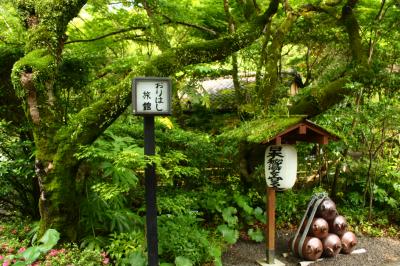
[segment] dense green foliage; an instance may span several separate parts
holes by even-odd
[[[103,253],[87,249],[83,250],[79,249],[76,245],[71,244],[67,244],[57,247],[54,246],[59,242],[60,235],[55,229],[48,229],[41,239],[37,239],[37,228],[32,228],[26,223],[15,218],[13,222],[3,222],[0,228],[1,235],[0,238],[0,262],[4,265],[14,265],[18,266],[33,265],[75,265],[79,266],[88,265],[104,265],[109,264],[109,258]]]
[[[400,4],[398,0],[333,1],[185,0],[177,1],[155,0],[128,1],[94,0],[3,0],[0,6],[0,215],[16,221],[7,224],[1,237],[13,250],[1,249],[1,256],[25,257],[44,265],[102,265],[109,259],[117,265],[147,265],[144,189],[144,169],[149,162],[156,164],[157,174],[160,265],[220,265],[223,249],[241,238],[262,242],[265,216],[264,146],[259,144],[306,117],[336,133],[342,140],[325,145],[298,143],[299,170],[296,188],[277,195],[277,226],[291,230],[300,218],[310,196],[317,191],[328,191],[355,231],[377,235],[397,235],[400,218],[400,34],[399,30]],[[173,116],[156,118],[156,155],[149,157],[143,155],[143,119],[131,115],[131,79],[138,76],[169,76],[173,82]],[[16,216],[39,220],[32,233],[24,232]],[[218,90],[217,85],[207,90],[204,81],[228,80],[234,85]],[[56,237],[48,243],[46,232],[60,232],[61,242],[50,256]],[[32,245],[24,255],[18,255],[14,250]],[[41,243],[29,243],[35,232]],[[79,242],[70,247],[65,241]],[[9,229],[14,226],[16,235]]]

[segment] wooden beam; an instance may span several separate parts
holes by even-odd
[[[327,145],[329,141],[329,140],[328,136],[324,135],[325,136],[320,136],[318,139],[318,143],[322,145]]]
[[[267,193],[266,212],[267,216],[266,239],[267,263],[270,264],[274,264],[275,258],[275,215],[276,197],[275,188],[267,187]]]
[[[281,145],[282,141],[281,137],[279,136],[278,135],[275,139],[275,144],[277,145]]]
[[[325,135],[329,137],[330,139],[335,140],[339,140],[339,138],[337,136],[330,133],[325,129],[318,125],[308,120],[305,120],[304,122],[307,126],[307,127],[320,135]]]
[[[303,124],[300,124],[299,129],[299,134],[303,135],[307,133],[307,126]]]

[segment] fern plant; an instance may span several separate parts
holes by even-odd
[[[82,245],[93,249],[100,249],[108,244],[108,235],[113,232],[128,232],[134,229],[142,228],[143,222],[141,217],[128,208],[129,204],[128,199],[129,192],[133,189],[137,188],[139,177],[138,173],[143,172],[146,162],[141,148],[134,143],[134,139],[115,135],[111,131],[107,131],[103,137],[96,141],[93,145],[86,147],[82,147],[80,151],[76,156],[80,159],[85,161],[90,167],[91,171],[84,184],[85,198],[82,202],[81,207],[81,224],[84,235],[86,235],[82,242]]]

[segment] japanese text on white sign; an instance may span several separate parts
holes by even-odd
[[[135,113],[138,114],[163,115],[170,114],[171,110],[170,105],[171,93],[171,89],[170,80],[165,78],[136,78],[134,81],[134,103]]]

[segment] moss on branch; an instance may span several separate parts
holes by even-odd
[[[184,46],[179,48],[171,49],[162,54],[151,61],[146,68],[145,71],[146,76],[168,76],[185,66],[193,64],[204,63],[221,60],[227,57],[233,53],[253,43],[261,34],[261,30],[258,31],[247,28],[247,30],[242,30],[234,34],[223,37],[213,40],[190,44]]]
[[[18,97],[25,98],[27,95],[27,89],[22,86],[21,81],[21,77],[23,73],[33,73],[33,81],[35,84],[36,89],[44,88],[43,83],[50,78],[55,70],[55,58],[45,49],[39,49],[32,51],[23,57],[18,61],[14,65],[11,76],[13,84],[14,84],[15,92]]]
[[[258,17],[255,17],[252,21],[236,31],[235,33],[217,39],[189,44],[179,48],[170,49],[154,59],[149,63],[145,70],[145,76],[169,76],[174,72],[185,66],[193,64],[204,63],[221,60],[229,56],[233,53],[248,46],[261,36],[263,29],[265,25],[277,11],[279,3],[277,0],[273,0],[264,14]]]
[[[264,77],[259,85],[256,89],[260,99],[262,99],[263,107],[268,108],[271,99],[275,91],[278,80],[278,70],[277,68],[278,62],[281,56],[281,49],[286,35],[289,31],[294,23],[297,19],[299,15],[293,12],[289,12],[286,18],[277,29],[274,35],[271,44],[268,49],[265,57],[269,57],[268,58],[265,63],[265,73]]]
[[[347,4],[343,6],[342,11],[342,15],[340,20],[345,28],[348,35],[349,41],[349,47],[351,51],[353,60],[356,64],[367,65],[367,54],[362,44],[360,33],[360,28],[357,20],[353,12],[353,10],[355,3],[351,4]]]
[[[302,114],[310,116],[314,116],[326,110],[334,105],[344,99],[345,96],[350,94],[352,91],[345,86],[348,81],[348,77],[344,77],[336,80],[330,83],[319,89],[316,89],[312,92],[310,88],[306,89],[303,89],[302,93],[299,96],[297,101],[295,101],[289,110],[291,114]]]
[[[63,143],[74,143],[77,145],[86,145],[91,143],[122,113],[131,102],[131,82],[132,76],[127,76],[124,80],[109,90],[109,92],[96,102],[89,106],[84,108],[70,119],[70,123],[59,130],[56,137],[56,141],[59,145],[63,145]]]
[[[66,38],[65,33],[68,24],[79,12],[87,0],[44,0],[40,1],[24,0],[19,0],[17,4],[22,20],[25,21],[25,25],[28,30],[28,36],[25,50],[28,52],[36,49],[43,48],[47,49],[56,56],[60,56],[63,45]]]

